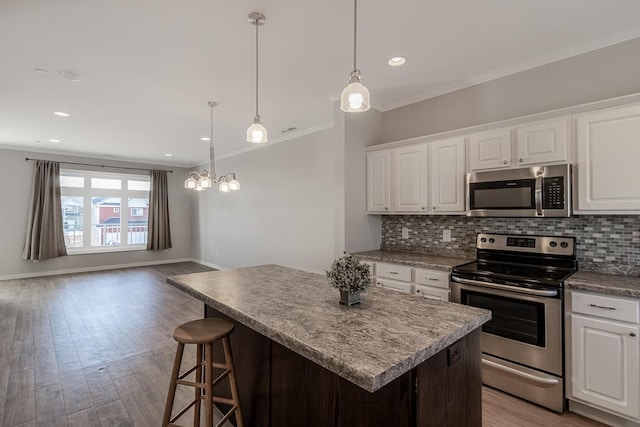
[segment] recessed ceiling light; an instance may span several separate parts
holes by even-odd
[[[201,137],[201,139],[200,137],[201,141],[210,141],[210,138],[208,137]]]
[[[406,63],[406,58],[398,56],[399,57],[393,57],[387,61],[390,66],[400,66]]]
[[[56,143],[60,143],[61,141],[57,139],[49,139],[49,142]]]
[[[167,157],[174,157],[173,154],[169,153],[165,153],[164,156]]]
[[[78,74],[68,71],[62,70],[64,71],[60,71],[61,76],[65,79],[74,82],[79,82],[80,80],[80,78]]]
[[[54,115],[62,117],[68,117],[71,115],[68,113],[60,111],[57,111],[53,113]]]

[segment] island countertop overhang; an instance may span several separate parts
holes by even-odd
[[[330,286],[325,276],[275,265],[260,266],[168,277],[167,282],[186,292],[216,310],[370,392],[374,392],[476,329],[492,317],[489,311],[457,304],[428,300],[373,287],[364,294],[361,304],[349,307],[338,304],[338,292]]]

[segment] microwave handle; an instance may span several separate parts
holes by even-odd
[[[536,216],[543,216],[542,203],[543,172],[539,171],[536,173],[535,188],[535,198]]]

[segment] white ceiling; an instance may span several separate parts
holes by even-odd
[[[260,112],[272,143],[296,134],[283,134],[281,130],[295,126],[300,133],[329,126],[333,117],[333,101],[347,82],[352,65],[353,3],[349,0],[188,0],[4,0],[0,1],[0,146],[37,151],[114,158],[187,167],[207,161],[208,145],[199,138],[209,134],[209,99],[220,103],[215,110],[215,145],[218,158],[255,148],[243,139],[254,115],[254,27],[246,21],[249,11],[265,13],[268,23],[260,29]],[[640,0],[360,0],[358,23],[358,63],[375,107],[384,111],[457,89],[640,36]],[[395,55],[407,56],[407,64],[396,69],[385,63]],[[80,82],[68,81],[59,72],[64,70],[79,74]],[[51,113],[61,110],[72,114],[69,118],[58,118]],[[163,153],[174,153],[172,160]]]

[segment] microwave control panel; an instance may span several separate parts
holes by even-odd
[[[543,209],[565,209],[564,177],[550,177],[543,179]]]

